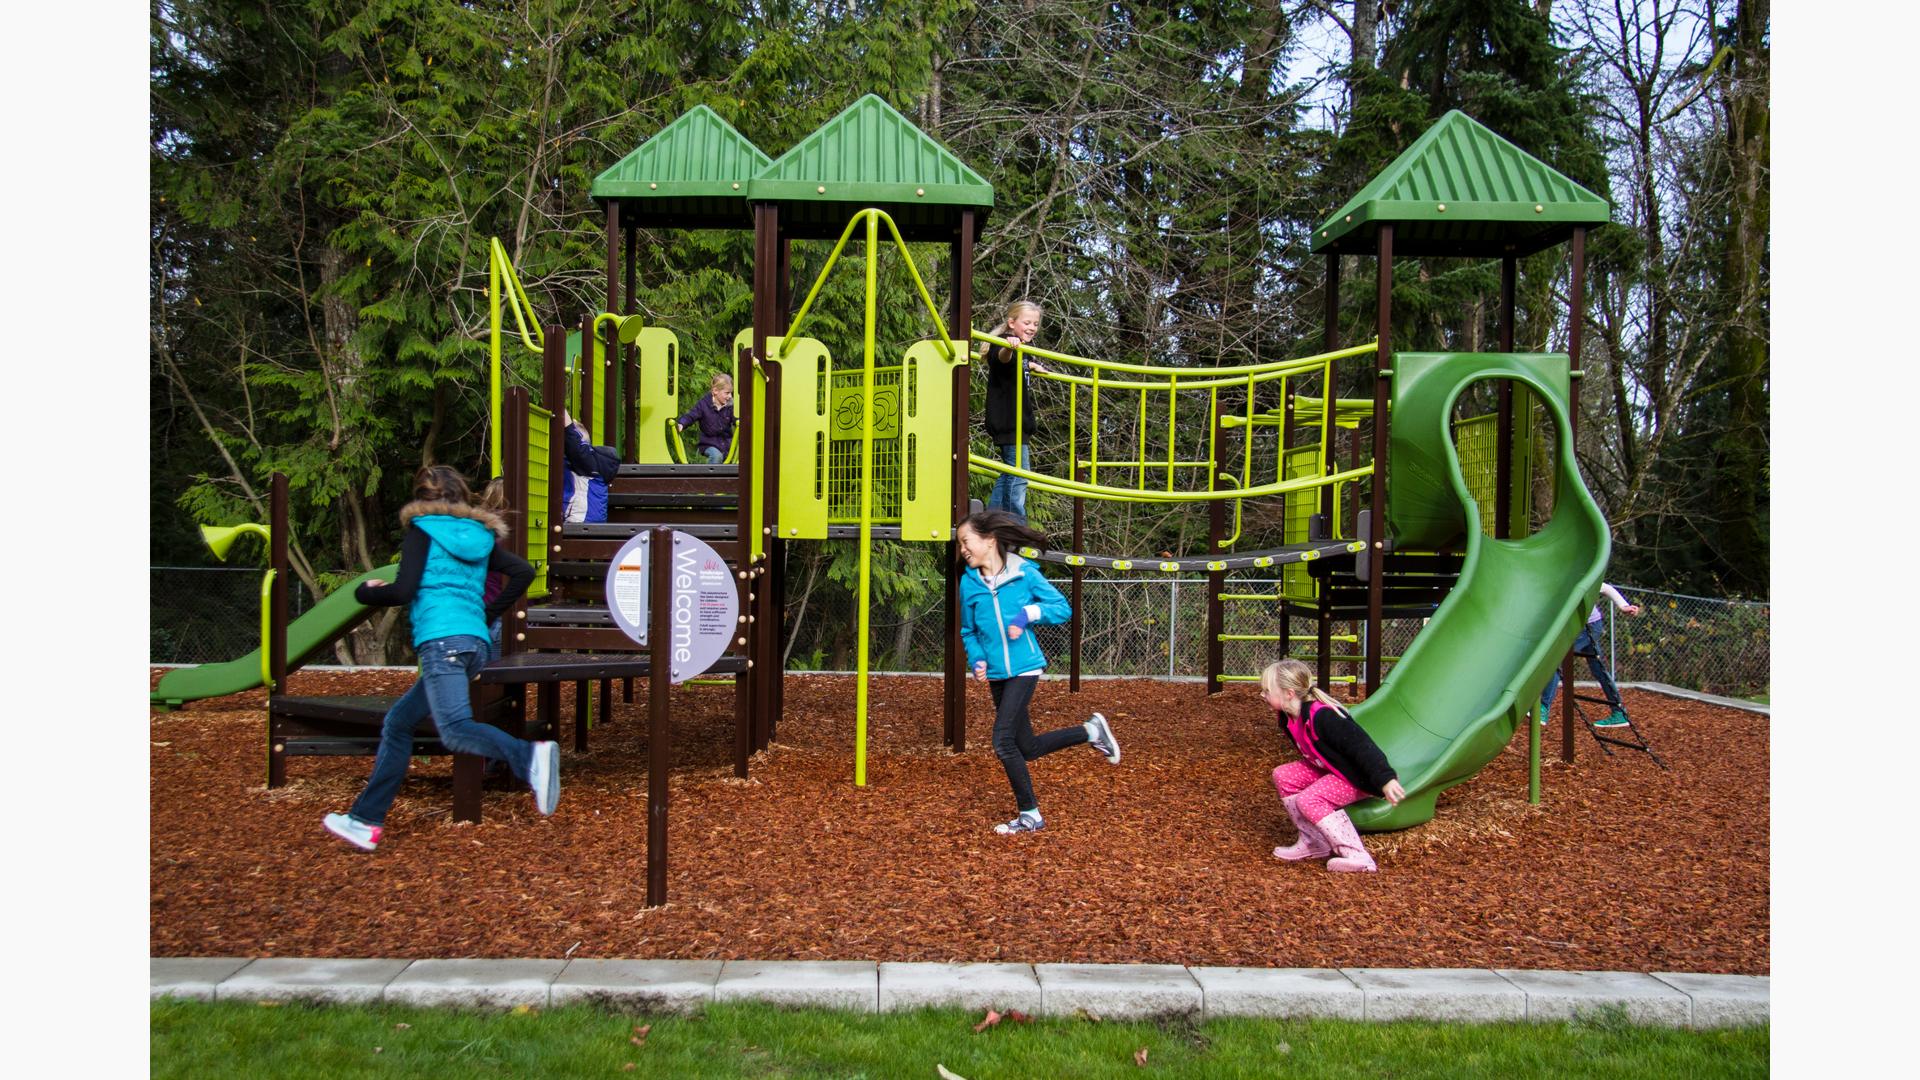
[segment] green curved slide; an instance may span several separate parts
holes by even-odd
[[[332,592],[287,627],[288,665],[297,666],[314,653],[337,639],[374,610],[354,600],[354,593],[359,584],[370,580],[392,581],[399,567],[394,563],[368,572]],[[235,660],[172,670],[164,676],[150,694],[151,705],[170,708],[192,700],[244,691],[262,685],[260,650],[256,649]]]
[[[1354,823],[1368,832],[1406,828],[1432,819],[1437,794],[1473,776],[1508,745],[1576,635],[1597,594],[1611,548],[1607,523],[1578,475],[1567,419],[1569,364],[1566,354],[1496,353],[1397,353],[1393,358],[1387,534],[1398,549],[1433,550],[1465,541],[1466,553],[1458,581],[1375,694],[1353,708],[1355,719],[1371,734],[1397,771],[1409,796],[1397,807],[1375,798],[1348,808]],[[1479,508],[1469,495],[1448,425],[1455,401],[1473,382],[1511,378],[1534,389],[1556,423],[1556,500],[1552,519],[1523,540],[1497,540],[1483,533]]]

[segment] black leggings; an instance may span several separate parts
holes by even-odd
[[[1030,722],[1028,707],[1036,688],[1039,676],[1030,675],[989,682],[990,690],[996,709],[992,738],[993,750],[1003,763],[1020,811],[1038,810],[1027,762],[1066,747],[1087,743],[1088,736],[1084,725],[1075,725],[1036,736]]]

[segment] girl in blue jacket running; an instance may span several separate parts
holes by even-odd
[[[374,850],[382,838],[385,817],[409,768],[416,728],[431,714],[441,742],[450,750],[503,761],[518,779],[530,785],[540,814],[552,814],[559,792],[557,742],[527,742],[472,717],[468,685],[492,656],[488,626],[517,601],[535,576],[531,564],[498,544],[509,532],[506,522],[486,508],[475,506],[465,478],[450,466],[428,466],[415,475],[413,500],[400,510],[404,534],[400,564],[392,584],[373,580],[359,586],[355,599],[367,605],[407,605],[421,677],[384,715],[381,741],[369,782],[348,813],[326,814],[323,824],[329,833],[364,851]],[[491,602],[484,601],[488,571],[505,574],[505,584]]]
[[[1108,721],[1097,711],[1087,723],[1035,736],[1027,711],[1046,661],[1029,626],[1067,621],[1072,613],[1066,600],[1038,569],[1012,549],[1018,546],[1047,547],[1047,538],[1006,511],[990,510],[969,515],[956,530],[959,550],[969,569],[962,574],[959,592],[962,638],[974,679],[988,682],[996,712],[991,743],[1008,776],[1020,813],[1011,821],[994,827],[998,834],[1038,831],[1044,824],[1032,787],[1027,762],[1066,747],[1087,743],[1117,765],[1121,752]]]

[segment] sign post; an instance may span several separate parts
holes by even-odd
[[[647,870],[647,907],[666,903],[668,784],[670,755],[669,687],[706,672],[726,649],[734,634],[739,615],[739,595],[725,561],[700,538],[662,526],[638,533],[625,543],[610,564],[605,585],[607,604],[617,627],[649,652],[648,706],[649,756]]]

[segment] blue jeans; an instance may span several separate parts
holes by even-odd
[[[723,462],[725,455],[725,449],[708,445],[700,447],[700,451],[709,464],[719,464]]]
[[[1598,621],[1586,623],[1572,645],[1573,652],[1586,658],[1590,671],[1600,686],[1606,699],[1615,710],[1623,709],[1622,701],[1609,671],[1601,659],[1598,642],[1602,624]],[[1543,715],[1551,706],[1561,681],[1560,669],[1556,668],[1550,678],[1543,693],[1541,700]]]
[[[988,509],[1001,509],[1012,513],[1024,523],[1026,519],[1026,496],[1028,481],[1024,478],[1003,474],[997,479],[991,491],[986,505]],[[999,445],[1002,463],[1031,471],[1030,448],[1024,445]]]
[[[529,782],[532,744],[473,718],[468,691],[475,673],[492,657],[490,642],[467,634],[429,640],[418,647],[420,678],[390,709],[383,719],[382,738],[369,782],[348,813],[355,819],[370,825],[382,825],[410,765],[415,732],[421,721],[431,714],[442,742],[449,750],[503,760],[522,783]]]

